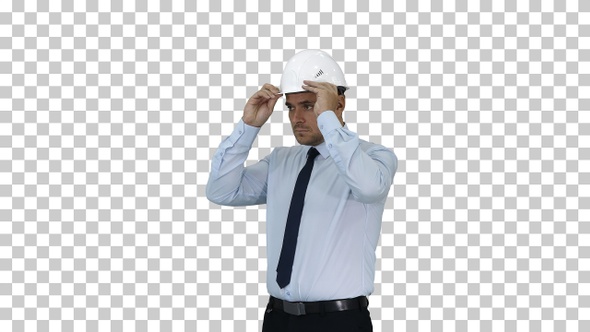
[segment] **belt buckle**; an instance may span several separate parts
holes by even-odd
[[[305,304],[302,302],[290,302],[284,301],[283,304],[283,311],[289,314],[297,316],[305,315],[306,313],[305,308]]]

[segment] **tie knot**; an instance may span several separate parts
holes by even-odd
[[[318,150],[316,148],[312,147],[308,150],[307,154],[308,160],[310,159],[312,160],[320,154]]]

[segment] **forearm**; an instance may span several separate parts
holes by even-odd
[[[244,168],[244,163],[255,139],[259,129],[247,125],[240,120],[231,135],[222,142],[213,157],[212,161],[210,174],[206,189],[207,198],[214,203],[222,205],[244,205],[259,204],[264,202],[266,198],[266,173],[268,168],[265,160],[261,161],[257,164]]]
[[[329,151],[340,173],[350,188],[354,197],[364,203],[371,203],[384,199],[390,189],[397,166],[397,159],[394,153],[390,150],[378,145],[371,146],[367,151],[363,150],[357,134],[343,127],[333,112],[328,111],[318,115],[318,125],[323,135]]]

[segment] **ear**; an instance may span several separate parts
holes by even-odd
[[[339,95],[338,98],[338,105],[337,109],[339,113],[342,113],[344,110],[346,102],[346,99],[344,95]]]
[[[344,125],[344,121],[342,115],[343,112],[345,108],[346,100],[344,95],[339,95],[338,98],[338,105],[336,110],[335,111],[336,116],[337,116],[340,121],[342,125]]]

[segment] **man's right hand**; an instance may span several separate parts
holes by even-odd
[[[243,118],[244,123],[256,127],[261,127],[268,119],[271,115],[277,101],[282,95],[277,87],[267,83],[261,89],[251,96],[244,107]]]

